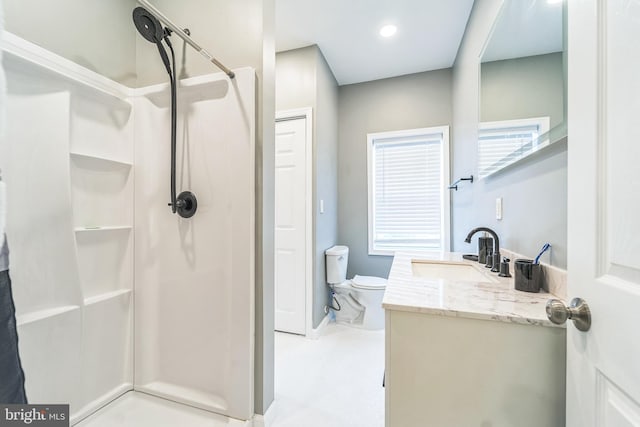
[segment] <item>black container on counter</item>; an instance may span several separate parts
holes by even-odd
[[[536,293],[540,291],[542,275],[542,266],[539,264],[534,264],[532,260],[524,259],[516,259],[514,262],[515,277],[514,281],[516,290]]]

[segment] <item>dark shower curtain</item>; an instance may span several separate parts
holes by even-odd
[[[18,341],[14,302],[12,295],[11,282],[8,269],[8,246],[5,238],[4,243],[0,251],[0,283],[0,403],[18,404],[23,403],[27,403],[24,387],[24,374],[22,369],[18,351]]]

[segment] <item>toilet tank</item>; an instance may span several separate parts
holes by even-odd
[[[338,284],[343,282],[346,280],[349,248],[345,246],[333,246],[325,251],[326,261],[326,276],[328,284]]]

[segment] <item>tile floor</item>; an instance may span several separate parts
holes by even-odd
[[[384,427],[384,389],[381,385],[384,368],[384,332],[357,329],[331,323],[326,327],[318,340],[311,340],[301,336],[277,332],[275,338],[275,388],[276,400],[272,427]],[[245,426],[243,422],[229,419],[212,413],[140,393],[129,392],[77,425],[77,427],[220,427]]]
[[[275,415],[273,427],[384,427],[384,389],[381,385],[384,371],[384,331],[371,331],[358,329],[330,323],[318,340],[311,340],[300,336],[277,332],[275,338]]]

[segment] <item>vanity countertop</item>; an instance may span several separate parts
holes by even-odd
[[[547,292],[531,293],[514,290],[513,278],[500,278],[497,274],[484,271],[494,282],[448,280],[414,276],[412,262],[416,260],[422,260],[471,264],[481,272],[485,268],[476,262],[464,260],[461,253],[440,252],[397,252],[394,258],[383,300],[383,307],[387,310],[396,310],[457,317],[564,328],[566,326],[553,324],[547,319],[545,308],[547,300],[555,297]]]

